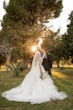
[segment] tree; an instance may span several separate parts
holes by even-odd
[[[72,11],[69,17],[70,22],[67,26],[68,28],[67,29],[67,33],[66,33],[60,37],[59,41],[55,43],[55,47],[54,45],[52,52],[54,56],[55,61],[56,59],[57,64],[60,64],[59,63],[59,61],[62,60],[67,60],[72,59],[72,63],[73,61],[73,11]],[[58,66],[59,66],[59,65],[58,65]]]
[[[60,29],[58,29],[57,32],[53,33],[52,31],[49,33],[47,35],[44,40],[42,44],[42,47],[45,48],[48,53],[52,55],[52,59],[54,62],[55,60],[59,68],[59,64],[61,57],[62,59],[62,49],[61,51],[62,45],[61,40]],[[49,29],[49,31],[50,31],[50,30]],[[51,33],[51,34],[50,35],[50,33]],[[45,35],[44,34],[44,36],[45,36]]]
[[[46,0],[46,2],[43,0],[10,0],[9,5],[7,6],[4,1],[4,8],[6,11],[6,13],[4,17],[3,16],[2,27],[3,27],[2,29],[1,38],[2,36],[1,42],[5,41],[10,44],[13,49],[12,56],[12,57],[15,56],[17,56],[13,58],[21,58],[22,56],[26,58],[24,59],[28,59],[31,53],[30,51],[28,52],[27,53],[27,47],[31,48],[30,47],[31,42],[33,45],[35,41],[39,36],[40,31],[41,32],[43,25],[42,23],[48,20],[48,19],[55,18],[59,16],[62,8],[62,0]],[[39,20],[40,24],[40,25],[37,23]],[[29,50],[31,49],[28,49]],[[15,52],[15,55],[14,54]]]
[[[53,47],[55,47],[56,44],[58,44],[60,40],[61,35],[59,35],[59,30],[57,30],[57,32],[54,33],[53,31],[50,30],[45,31],[46,33],[44,33],[44,37],[42,37],[43,39],[42,47],[45,48],[47,50],[47,52],[52,52]],[[46,34],[47,33],[47,34]]]
[[[56,61],[58,68],[59,68],[60,59],[61,61],[63,58],[62,48],[62,44],[60,40],[57,44],[56,43],[52,50],[53,60]]]
[[[70,56],[73,60],[73,11],[72,11],[69,17],[70,22],[67,26],[67,33],[66,33],[62,36],[62,40],[63,48],[64,58],[70,59],[69,58]]]
[[[69,18],[70,22],[70,24],[66,26],[68,27],[67,32],[67,37],[69,44],[69,46],[70,50],[69,48],[70,56],[72,56],[73,58],[73,11],[72,11]]]
[[[52,17],[58,17],[60,14],[62,7],[62,0],[57,0],[59,1],[55,0],[46,0],[46,2],[43,0],[44,1],[40,0],[20,0],[22,1],[18,0],[10,0],[8,7],[5,3],[4,1],[4,7],[7,13],[6,16],[11,19],[15,21],[16,22],[20,22],[25,25],[26,24],[31,25],[35,23],[36,22],[38,21],[36,20],[42,21],[48,19]]]

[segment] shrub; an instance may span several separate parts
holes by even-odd
[[[13,73],[16,75],[14,76],[19,76],[21,72],[20,69],[20,63],[19,62],[15,62],[17,63],[13,63],[6,66],[9,68],[12,72],[13,70]]]

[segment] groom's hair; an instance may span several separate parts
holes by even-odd
[[[41,46],[41,49],[44,49],[46,52],[46,50],[45,46]]]
[[[45,51],[47,50],[44,48],[39,49],[41,50],[41,49]]]

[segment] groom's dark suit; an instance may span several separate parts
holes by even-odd
[[[43,65],[46,71],[48,71],[48,74],[51,75],[52,62],[52,59],[50,55],[49,54],[45,54],[44,58],[43,59],[42,65]]]

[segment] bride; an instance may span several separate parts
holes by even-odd
[[[46,72],[43,67],[42,64],[42,60],[41,53],[38,51],[37,51],[34,56],[32,63],[32,66],[30,71],[26,76],[21,84],[17,87],[13,88],[10,90],[6,91],[2,93],[2,97],[4,97],[9,100],[11,101],[26,102],[30,102],[32,104],[38,104],[47,102],[53,100],[59,100],[57,99],[61,100],[65,99],[67,96],[65,92],[58,92],[58,90],[56,86],[54,84],[52,79],[50,75],[46,75],[48,76],[43,79],[41,78],[41,74],[47,73]]]

